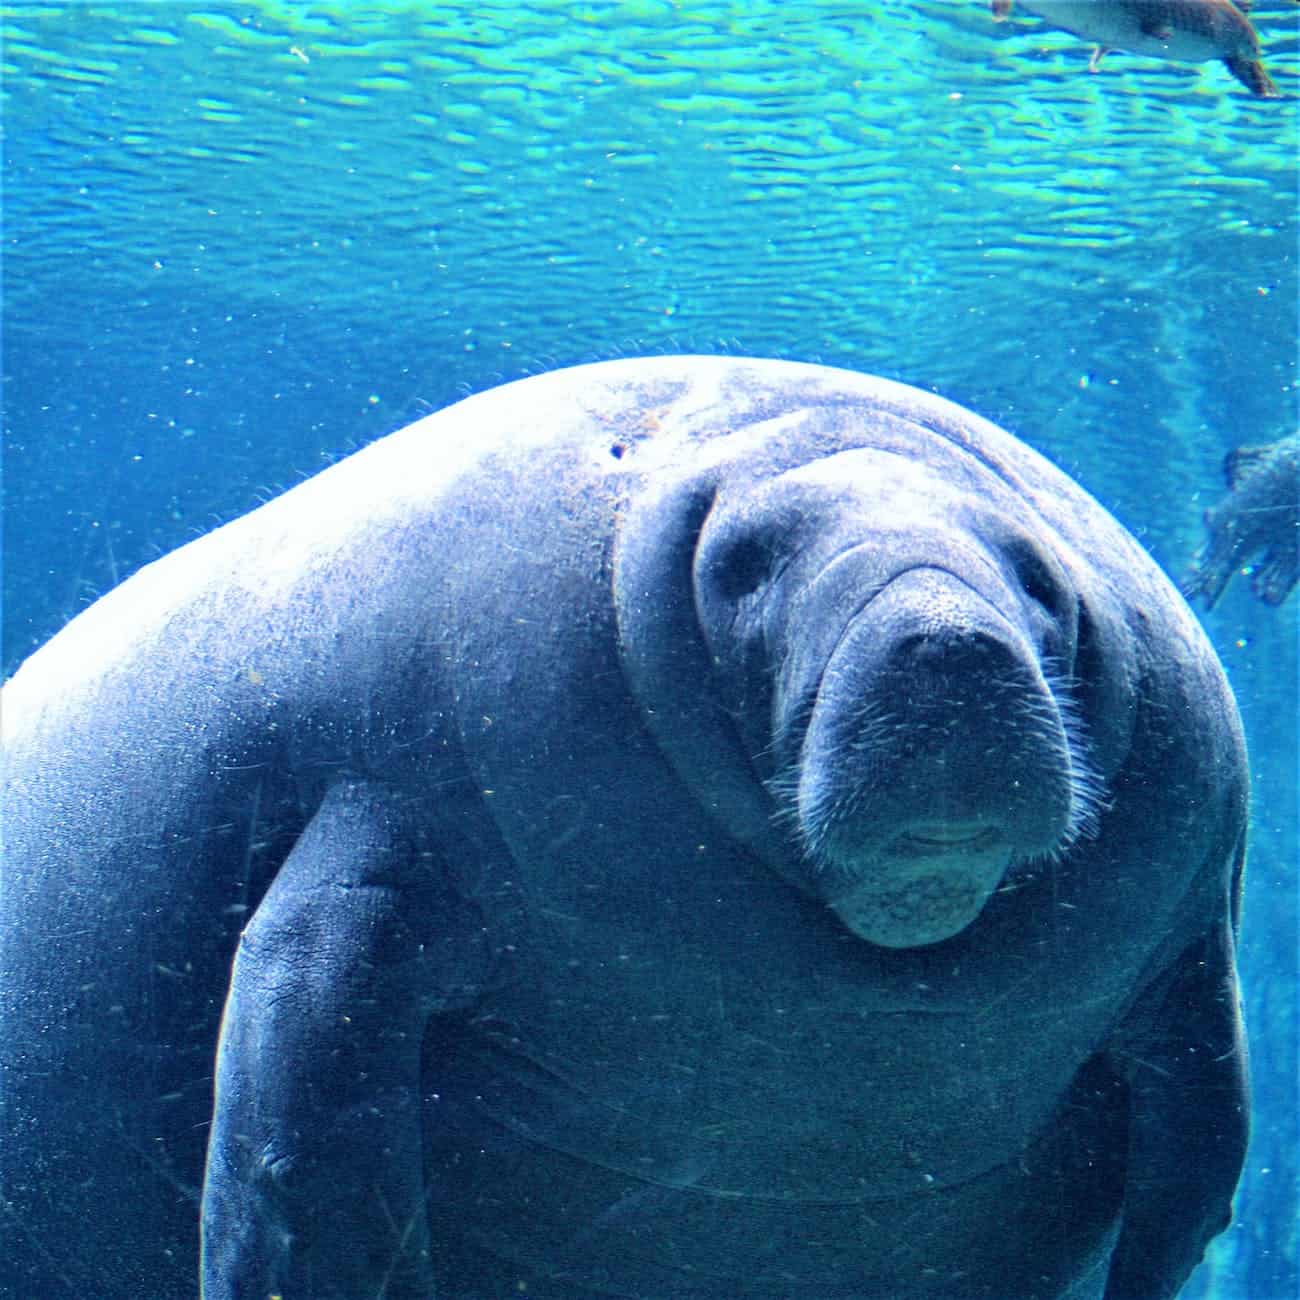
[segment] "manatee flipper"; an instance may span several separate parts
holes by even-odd
[[[1296,583],[1300,534],[1300,434],[1293,434],[1268,445],[1236,448],[1224,458],[1224,474],[1230,493],[1203,514],[1207,537],[1184,580],[1182,590],[1189,599],[1203,596],[1206,608],[1213,607],[1234,572],[1244,568],[1256,553],[1263,557],[1252,566],[1252,587],[1256,596],[1268,604],[1281,604]]]
[[[1300,575],[1300,543],[1293,537],[1287,541],[1274,544],[1267,552],[1263,560],[1256,568],[1251,578],[1251,588],[1255,595],[1266,604],[1274,606],[1282,604],[1295,586]]]
[[[1266,445],[1259,446],[1240,446],[1231,450],[1224,456],[1222,468],[1225,481],[1229,489],[1234,489],[1241,485],[1250,473],[1267,465],[1272,449]]]
[[[1231,920],[1225,916],[1216,929],[1187,949],[1138,1015],[1149,1027],[1124,1048],[1122,1065],[1130,1095],[1129,1147],[1121,1231],[1105,1293],[1105,1300],[1172,1300],[1199,1261],[1209,1241],[1230,1223],[1232,1197],[1245,1156],[1249,1124],[1246,1050],[1238,1008],[1238,991],[1234,968],[1235,939]]]
[[[204,1300],[279,1295],[327,1300],[428,1300],[434,1293],[423,1175],[420,1072],[423,1033],[430,1015],[467,997],[465,950],[456,944],[454,914],[430,867],[433,855],[404,824],[394,790],[345,780],[333,788],[289,855],[240,941],[218,1049],[216,1101],[202,1205]]]
[[[1180,590],[1188,601],[1203,600],[1206,609],[1212,609],[1222,595],[1238,565],[1245,560],[1246,546],[1230,523],[1219,529],[1212,512],[1207,510],[1203,518],[1210,538],[1196,556],[1191,567],[1180,582]]]
[[[1233,56],[1225,57],[1223,61],[1230,72],[1256,96],[1264,98],[1279,98],[1280,94],[1276,85],[1265,70],[1260,60]]]
[[[1254,544],[1253,534],[1241,527],[1238,518],[1222,504],[1205,511],[1203,517],[1208,536],[1206,543],[1196,556],[1193,566],[1179,587],[1189,601],[1203,597],[1206,609],[1211,609],[1222,595],[1233,573],[1246,562]],[[1222,465],[1224,480],[1231,493],[1240,490],[1253,471],[1264,464],[1268,448],[1242,446],[1225,454]]]

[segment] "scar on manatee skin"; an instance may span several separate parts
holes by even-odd
[[[654,437],[663,431],[662,417],[666,412],[667,408],[647,409],[641,412],[630,436],[616,436],[608,448],[610,456],[615,459],[621,459],[630,451],[634,449],[638,441]]]

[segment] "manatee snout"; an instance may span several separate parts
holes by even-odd
[[[1086,761],[1030,639],[986,597],[952,574],[936,568],[915,568],[895,578],[867,603],[843,632],[822,673],[801,746],[791,812],[816,873],[816,889],[855,934],[886,947],[908,947],[939,942],[960,932],[977,917],[1014,862],[1063,851],[1082,826],[1089,784]]]

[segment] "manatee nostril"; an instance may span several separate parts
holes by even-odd
[[[905,635],[898,640],[895,651],[896,656],[900,658],[910,658],[924,651],[929,639],[925,633],[916,632]]]
[[[970,672],[998,657],[1008,657],[1008,649],[998,638],[984,631],[964,627],[942,626],[907,632],[898,637],[889,656],[896,670],[907,671],[922,669],[943,672]]]

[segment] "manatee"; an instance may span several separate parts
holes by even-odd
[[[736,358],[662,357],[563,369],[471,397],[377,443],[130,577],[38,650],[4,688],[4,888],[0,895],[0,1160],[6,1239],[0,1286],[19,1296],[174,1297],[309,1300],[635,1297],[645,1300],[1153,1300],[1173,1295],[1228,1219],[1247,1134],[1246,1069],[1234,964],[1248,784],[1239,718],[1218,662],[1184,602],[1138,546],[1081,488],[1012,436],[948,401],[897,383],[813,365]]]
[[[1205,608],[1212,608],[1222,594],[1231,576],[1258,556],[1260,561],[1252,566],[1251,587],[1256,596],[1269,605],[1280,605],[1295,587],[1300,566],[1300,432],[1263,446],[1236,448],[1225,457],[1224,472],[1229,494],[1203,514],[1207,538],[1182,583],[1184,593],[1191,600],[1202,598]]]
[[[1123,0],[1019,0],[1020,6],[1055,27],[1097,43],[1088,68],[1097,72],[1103,55],[1113,49],[1170,60],[1196,63],[1218,60],[1257,97],[1278,98],[1280,93],[1261,63],[1259,38],[1247,15],[1251,0]],[[995,21],[1004,21],[1013,10],[1013,0],[990,0]]]

